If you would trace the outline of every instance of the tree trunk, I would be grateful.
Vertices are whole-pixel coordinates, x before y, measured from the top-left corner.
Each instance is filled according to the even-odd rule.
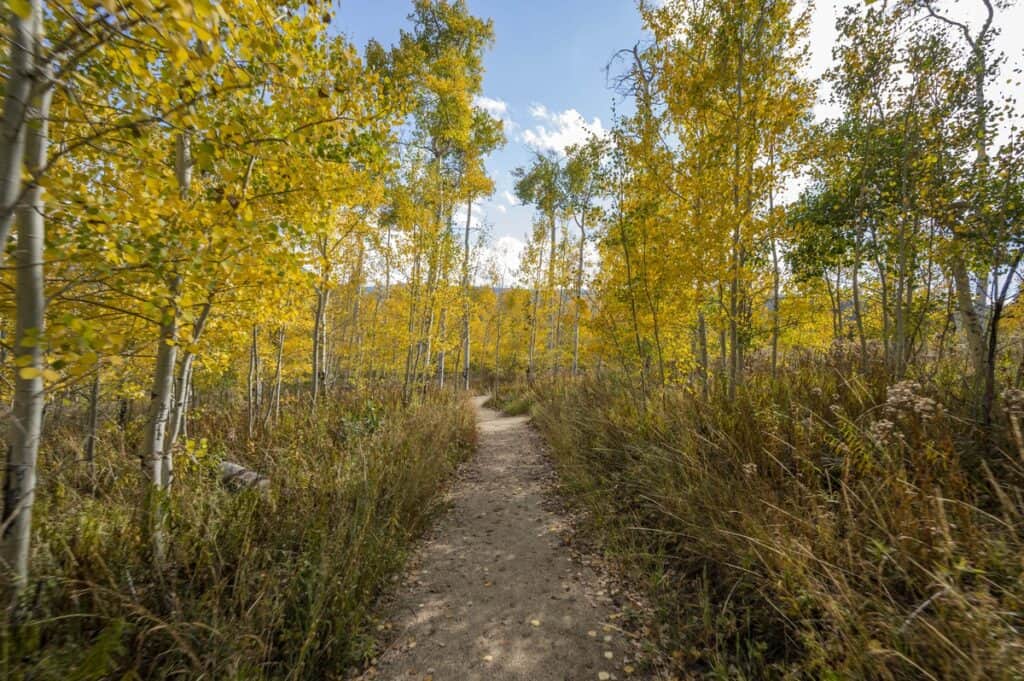
[[[446,359],[446,352],[444,344],[446,329],[446,309],[442,309],[440,314],[439,331],[439,342],[441,345],[438,355],[438,382],[439,388],[443,388],[445,383]]]
[[[190,404],[192,381],[195,356],[194,347],[189,347],[181,361],[174,393],[175,400],[166,439],[165,448],[173,458],[173,450],[179,438],[185,429],[185,424]],[[212,303],[208,302],[203,305],[199,316],[193,324],[193,331],[190,346],[194,346],[199,341],[209,317]]]
[[[43,191],[36,178],[46,165],[48,142],[48,119],[52,90],[47,87],[34,95],[31,107],[26,113],[24,152],[25,167],[33,176],[17,209],[16,290],[16,329],[14,353],[17,370],[4,484],[3,531],[0,546],[0,567],[10,571],[15,597],[28,581],[31,532],[31,518],[36,482],[36,467],[44,401],[42,334],[45,320],[44,261],[45,229]],[[42,7],[40,2],[32,2],[31,34],[16,26],[26,40],[21,47],[42,50]],[[23,64],[32,62],[30,57],[19,57]],[[37,77],[45,77],[48,73],[37,71]],[[18,163],[18,182],[21,168]]]
[[[503,294],[499,291],[496,302],[496,336],[494,352],[494,374],[493,395],[498,398],[500,385],[500,352],[502,325],[502,300]]]
[[[276,353],[274,387],[264,420],[265,425],[272,419],[274,425],[278,422],[280,414],[280,405],[282,382],[283,353],[285,337],[285,329],[282,325],[278,330],[276,342]]]
[[[985,373],[985,363],[986,352],[981,321],[974,304],[968,271],[962,258],[958,256],[953,258],[951,272],[954,280],[960,320],[967,343],[969,357],[973,371],[973,379],[972,388],[977,395]]]
[[[247,425],[248,437],[251,441],[254,437],[258,420],[259,408],[258,389],[259,381],[259,364],[258,339],[259,327],[254,324],[251,329],[250,340],[250,359],[247,386]]]
[[[100,366],[97,365],[90,390],[89,403],[88,428],[88,433],[86,439],[84,455],[85,461],[91,466],[94,461],[95,449],[95,445],[97,437],[98,423],[98,409],[100,385]]]
[[[557,231],[557,222],[556,217],[553,213],[550,217],[550,258],[548,266],[548,298],[550,307],[547,349],[548,353],[548,358],[551,364],[553,374],[556,362],[555,357],[557,341],[556,320],[557,310],[555,285],[556,281]]]
[[[0,194],[0,265],[3,259],[17,207],[16,203],[22,190],[22,172],[26,142],[27,105],[35,88],[33,73],[37,67],[33,53],[37,40],[41,41],[41,28],[35,28],[36,18],[42,15],[43,9],[41,0],[31,0],[32,14],[27,18],[20,18],[16,12],[8,10],[10,21],[8,77],[5,87],[2,121],[0,121]]]
[[[533,292],[531,305],[532,311],[530,317],[530,335],[528,356],[527,377],[528,383],[532,384],[535,378],[536,364],[536,349],[538,329],[539,299],[539,286],[535,284]]]
[[[580,229],[581,237],[580,245],[578,253],[576,291],[576,301],[574,322],[573,355],[573,364],[572,373],[574,377],[578,375],[579,371],[580,347],[580,331],[582,307],[583,300],[582,296],[585,260],[585,255],[586,233],[585,224],[581,221],[579,225]]]
[[[160,563],[163,559],[166,547],[164,532],[165,516],[163,494],[171,486],[172,460],[165,446],[167,429],[173,396],[174,374],[177,352],[177,297],[182,282],[179,276],[171,283],[168,305],[162,310],[163,318],[161,323],[156,362],[152,382],[149,414],[141,452],[145,498],[145,530],[151,541],[155,559]]]
[[[698,312],[698,363],[702,388],[702,393],[706,399],[709,394],[709,360],[707,334],[706,321],[703,312]]]
[[[470,319],[471,301],[470,297],[471,287],[469,266],[470,262],[470,228],[473,203],[471,199],[467,204],[467,217],[465,226],[463,264],[463,303],[464,307],[462,324],[463,328],[462,351],[462,386],[465,391],[470,389],[471,340],[470,333]]]
[[[324,370],[321,363],[322,325],[323,327],[326,302],[326,292],[321,288],[316,288],[317,301],[315,313],[313,336],[312,373],[312,400],[314,404],[318,401],[322,381],[322,375]]]

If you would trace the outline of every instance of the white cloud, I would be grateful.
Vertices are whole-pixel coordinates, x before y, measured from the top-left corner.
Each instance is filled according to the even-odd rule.
[[[481,265],[477,270],[476,283],[480,285],[486,285],[494,283],[490,280],[492,270],[497,270],[498,279],[503,279],[506,287],[514,284],[514,276],[519,267],[521,257],[526,246],[524,241],[514,237],[504,236],[499,238],[492,244],[485,246],[482,250],[479,261]]]
[[[563,154],[569,146],[584,143],[592,134],[602,138],[608,134],[598,116],[589,122],[575,109],[570,109],[560,112],[553,112],[542,104],[535,104],[530,107],[530,115],[540,123],[523,132],[520,139],[527,145],[538,151],[550,151]]]
[[[498,204],[497,206],[496,204],[496,208],[501,214],[506,214],[508,209],[505,205]]]
[[[483,96],[475,96],[473,104],[488,113],[493,117],[497,119],[502,119],[507,116],[509,108],[508,103],[502,100]]]
[[[518,201],[517,197],[507,190],[503,191],[503,197],[506,202],[508,206],[514,206],[518,205]]]
[[[548,109],[544,105],[535,103],[531,105],[530,110],[530,114],[535,118],[543,119],[549,117],[550,113]]]

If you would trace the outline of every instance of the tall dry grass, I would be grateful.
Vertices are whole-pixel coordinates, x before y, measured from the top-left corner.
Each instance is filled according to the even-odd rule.
[[[1007,416],[994,433],[983,433],[967,418],[952,389],[935,380],[888,385],[882,371],[863,373],[843,353],[805,354],[793,358],[774,381],[768,372],[755,372],[734,402],[715,389],[706,397],[679,388],[643,399],[628,383],[609,377],[540,392],[534,418],[550,442],[566,493],[589,512],[589,527],[606,551],[641,579],[657,605],[662,645],[680,672],[721,679],[1022,679],[1024,672],[1024,460],[1009,427],[1024,405],[1013,393],[1006,396]]]
[[[411,544],[438,508],[445,479],[472,448],[475,436],[473,413],[458,396],[434,394],[407,408],[392,393],[371,395],[347,393],[327,396],[316,408],[297,400],[285,405],[281,422],[249,442],[242,405],[211,402],[199,412],[191,430],[204,439],[194,441],[180,461],[170,499],[170,545],[165,563],[154,566],[137,526],[141,492],[137,459],[127,455],[137,434],[128,432],[124,452],[114,422],[106,427],[94,466],[74,459],[80,431],[53,424],[44,453],[36,512],[32,581],[20,623],[0,628],[0,677],[14,679],[315,679],[336,678],[372,653],[375,624],[371,613],[375,598],[403,564]],[[229,493],[218,481],[217,465],[225,456],[270,476],[269,492]]]

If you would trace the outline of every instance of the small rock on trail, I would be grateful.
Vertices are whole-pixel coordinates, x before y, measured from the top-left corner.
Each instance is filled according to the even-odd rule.
[[[617,614],[597,573],[576,561],[559,537],[567,520],[547,508],[544,502],[551,483],[538,435],[529,428],[526,417],[509,418],[481,406],[486,398],[476,398],[480,444],[476,458],[463,469],[451,492],[452,507],[422,548],[390,609],[394,641],[362,679],[444,681],[574,681],[639,679],[631,656],[633,647],[616,625]]]

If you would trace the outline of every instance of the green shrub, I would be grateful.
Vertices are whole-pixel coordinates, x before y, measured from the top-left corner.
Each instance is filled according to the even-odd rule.
[[[508,416],[520,416],[529,414],[536,399],[533,389],[524,383],[514,383],[503,389],[498,393],[491,395],[484,405],[485,407],[499,411]]]

